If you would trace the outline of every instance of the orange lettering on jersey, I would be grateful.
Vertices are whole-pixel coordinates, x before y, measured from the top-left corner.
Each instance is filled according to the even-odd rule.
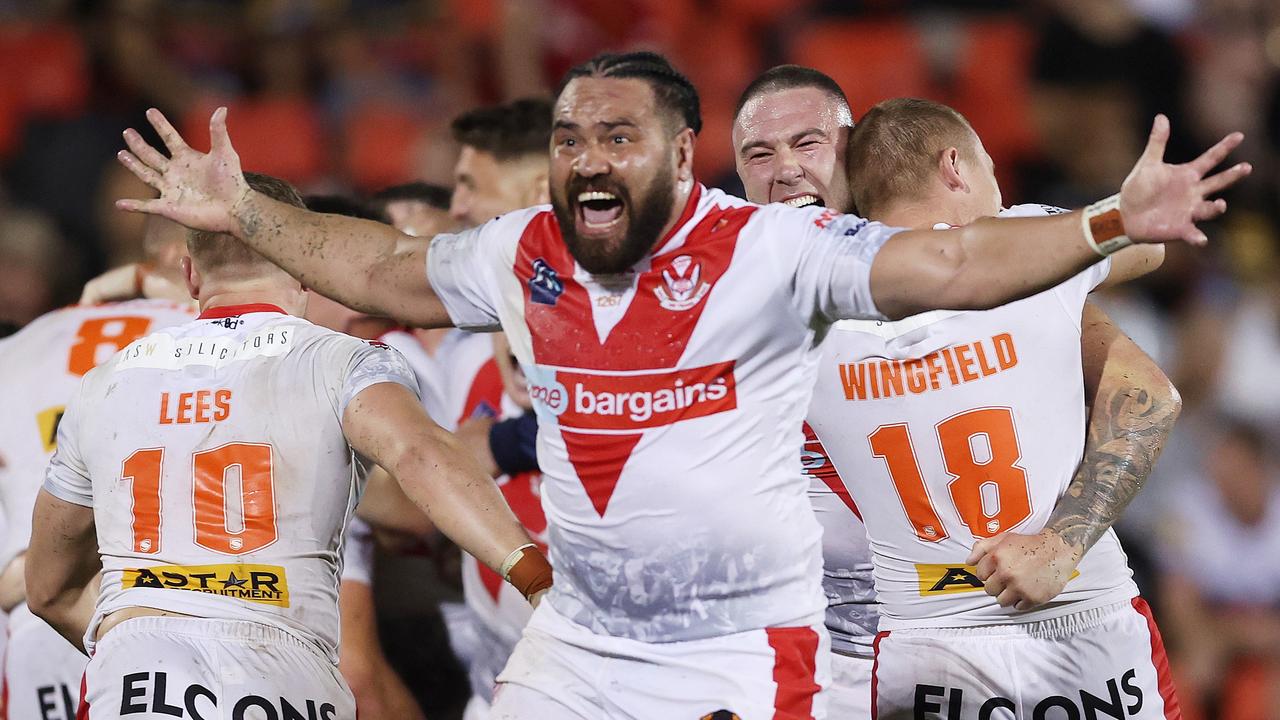
[[[891,361],[882,361],[880,365],[883,394],[887,397],[894,397],[903,395],[903,382],[901,365],[897,362]]]
[[[941,348],[921,357],[893,360],[870,359],[855,363],[844,363],[837,366],[845,399],[850,401],[899,397],[908,393],[919,394],[949,386],[956,386],[996,374],[1016,366],[1019,360],[1011,333],[1001,333],[990,338],[990,347],[985,340]],[[950,383],[943,383],[944,376]]]
[[[995,353],[998,365],[1000,370],[1005,370],[1010,368],[1017,364],[1017,357],[1016,352],[1011,334],[1007,333],[1003,333],[992,338],[995,346]]]
[[[941,385],[939,376],[942,371],[942,367],[939,363],[941,359],[941,353],[937,351],[925,355],[924,362],[927,366],[930,388],[934,390],[939,389]]]
[[[956,364],[953,357],[953,352],[951,348],[943,348],[941,351],[946,364],[947,373],[952,385],[957,385],[961,383],[957,374]]]
[[[927,389],[926,380],[924,370],[924,360],[917,358],[908,360],[903,364],[906,380],[907,389],[914,394],[919,394],[923,392]]]
[[[839,371],[846,400],[865,400],[867,396],[866,385],[866,366],[862,364],[840,364]]]
[[[968,354],[972,350],[972,346],[965,344],[956,346],[953,349],[958,363],[961,376],[966,383],[977,379],[981,377],[973,371],[974,359]]]
[[[980,372],[983,377],[989,376],[995,373],[996,369],[989,365],[983,345],[979,342],[973,344],[973,348],[976,355]]]
[[[218,422],[228,419],[230,412],[231,391],[227,389],[213,390],[201,390],[194,392],[179,393],[176,402],[171,402],[169,392],[162,392],[159,424],[182,424]]]
[[[216,422],[225,420],[229,417],[230,409],[231,391],[228,389],[219,389],[214,394],[214,400],[216,408],[213,414],[213,420]]]

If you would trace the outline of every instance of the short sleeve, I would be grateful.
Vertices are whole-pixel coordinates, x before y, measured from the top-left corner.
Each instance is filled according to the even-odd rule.
[[[76,397],[67,405],[57,430],[57,448],[46,469],[43,489],[61,500],[90,508],[93,504],[92,485],[89,472],[80,450],[79,420],[81,393],[77,392]]]
[[[432,241],[427,260],[427,275],[432,288],[445,306],[455,326],[463,329],[481,331],[497,330],[500,326],[498,311],[498,287],[495,268],[501,254],[499,247],[505,227],[511,225],[504,215],[478,227],[458,233],[437,235]]]
[[[353,517],[347,530],[343,555],[343,568],[340,581],[347,582],[356,582],[371,586],[374,560],[374,542],[372,530],[368,524],[358,518]]]
[[[792,250],[794,263],[793,302],[806,324],[829,324],[842,319],[886,320],[873,301],[870,284],[870,270],[876,254],[888,239],[901,230],[852,215],[836,214],[829,210],[812,208],[799,211],[778,207],[778,216],[771,221],[781,223],[781,227],[765,230],[778,238],[799,237]]]
[[[356,352],[342,386],[339,402],[339,418],[344,414],[347,406],[360,392],[373,385],[386,382],[396,383],[404,386],[420,399],[420,393],[414,372],[400,353],[384,343],[373,341],[361,343],[360,349]]]

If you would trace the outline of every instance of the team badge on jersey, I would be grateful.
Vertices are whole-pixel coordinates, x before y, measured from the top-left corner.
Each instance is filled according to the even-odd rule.
[[[192,566],[165,565],[142,568],[128,568],[123,571],[122,587],[126,589],[145,588],[182,590],[216,595],[281,607],[289,607],[289,592],[284,568],[279,566],[252,564],[227,564]]]
[[[528,282],[530,289],[530,301],[545,305],[554,306],[560,296],[564,291],[564,286],[555,269],[542,258],[536,258],[532,264],[533,275]]]
[[[703,716],[698,720],[741,720],[739,715],[728,710],[721,709]]]
[[[710,290],[710,284],[701,281],[701,265],[695,263],[689,255],[680,255],[673,260],[670,267],[662,273],[666,287],[656,287],[654,291],[662,307],[668,310],[679,311],[687,310],[697,305]]]

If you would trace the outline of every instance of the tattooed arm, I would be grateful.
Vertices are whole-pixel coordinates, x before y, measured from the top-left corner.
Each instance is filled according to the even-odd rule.
[[[1142,487],[1152,469],[1180,411],[1181,401],[1175,388],[1159,368],[1093,304],[1086,304],[1082,320],[1082,354],[1086,395],[1090,410],[1083,461],[1043,529],[1036,535],[1007,534],[977,541],[966,563],[976,566],[975,574],[985,582],[987,593],[998,598],[1001,605],[1027,611],[1058,596],[1085,552],[1103,535]]]

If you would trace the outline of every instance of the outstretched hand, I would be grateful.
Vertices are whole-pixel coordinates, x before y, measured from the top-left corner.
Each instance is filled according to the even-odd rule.
[[[146,142],[132,127],[123,133],[128,149],[118,152],[118,160],[137,177],[160,193],[160,198],[147,200],[123,199],[116,201],[116,208],[128,211],[160,215],[190,228],[215,232],[234,233],[238,227],[234,212],[237,204],[251,192],[241,169],[239,158],[231,144],[226,125],[227,108],[219,107],[210,118],[211,151],[206,154],[192,149],[158,109],[149,109],[146,115],[169,151],[169,158]]]
[[[1226,212],[1226,200],[1209,198],[1234,184],[1252,171],[1252,165],[1242,162],[1214,175],[1206,176],[1227,157],[1243,140],[1243,134],[1238,132],[1229,134],[1193,161],[1177,165],[1164,162],[1164,153],[1170,133],[1169,119],[1162,114],[1156,117],[1146,148],[1123,184],[1120,195],[1120,210],[1126,234],[1135,242],[1164,242],[1182,240],[1194,245],[1204,245],[1208,238],[1195,224],[1213,219]]]

